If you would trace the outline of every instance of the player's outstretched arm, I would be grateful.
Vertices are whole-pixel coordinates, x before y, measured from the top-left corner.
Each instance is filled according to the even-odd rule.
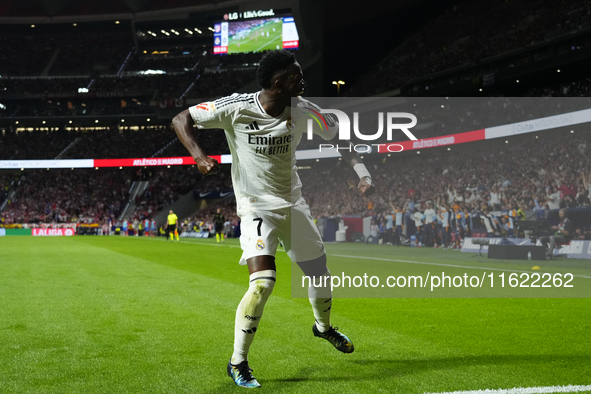
[[[220,172],[221,168],[218,161],[207,156],[197,142],[192,133],[193,125],[193,121],[189,110],[185,110],[173,117],[172,126],[182,144],[188,151],[195,161],[200,172],[205,175],[213,175]]]
[[[375,193],[375,187],[372,180],[371,176],[369,172],[363,163],[357,152],[353,149],[351,149],[351,152],[344,150],[340,151],[343,159],[353,168],[360,178],[360,181],[358,185],[358,189],[365,197],[369,196]]]

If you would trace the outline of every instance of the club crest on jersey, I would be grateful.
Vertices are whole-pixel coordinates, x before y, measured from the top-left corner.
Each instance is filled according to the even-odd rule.
[[[264,250],[265,246],[265,245],[262,239],[258,239],[256,245],[257,250],[261,251]]]
[[[291,117],[286,121],[286,125],[287,129],[292,130],[295,128],[295,121],[291,119]]]

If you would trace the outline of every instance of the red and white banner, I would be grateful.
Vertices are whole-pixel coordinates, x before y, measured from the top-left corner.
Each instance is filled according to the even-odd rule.
[[[151,158],[138,158],[116,159],[98,159],[94,160],[94,167],[100,168],[107,167],[136,167],[159,166],[188,165],[194,165],[195,163],[192,157],[188,156],[182,157]],[[231,164],[231,155],[227,154],[228,155],[214,155],[209,156],[222,164]]]
[[[72,160],[34,160],[0,161],[0,169],[33,169],[78,168],[86,168],[125,167],[169,166],[178,165],[194,165],[195,161],[189,156],[183,157],[140,158],[108,159],[94,159]],[[223,155],[216,155],[210,156],[222,164],[231,164],[232,161],[230,153]]]
[[[32,235],[35,236],[74,236],[75,234],[75,230],[71,229],[44,229],[34,228],[36,229],[32,229]]]
[[[99,168],[108,167],[135,167],[154,166],[191,165],[196,163],[189,155],[185,157],[177,157],[155,158],[137,158],[115,159],[98,159],[94,160],[94,166]],[[220,156],[211,156],[216,160],[220,161]]]

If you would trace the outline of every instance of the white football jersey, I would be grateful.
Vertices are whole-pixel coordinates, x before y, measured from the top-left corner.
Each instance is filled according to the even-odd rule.
[[[424,210],[425,217],[426,215],[425,223],[427,224],[431,223],[435,220],[436,214],[435,210],[434,210],[431,208]]]
[[[318,107],[303,98],[297,108],[287,107],[279,117],[272,117],[265,112],[259,100],[260,92],[245,94],[236,94],[190,107],[190,113],[198,128],[212,129],[217,128],[224,129],[232,157],[232,179],[239,217],[250,211],[279,209],[292,206],[301,196],[301,184],[297,171],[295,151],[306,129],[308,116],[303,107],[313,108],[318,111]],[[329,128],[314,125],[313,132],[326,140],[332,139],[338,131],[338,124],[334,122],[327,122]]]
[[[419,212],[415,212],[412,217],[415,222],[415,225],[417,228],[423,225],[422,219],[423,213]]]

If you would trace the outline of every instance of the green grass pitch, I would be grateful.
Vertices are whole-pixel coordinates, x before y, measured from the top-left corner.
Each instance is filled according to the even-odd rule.
[[[246,36],[239,39],[234,36],[229,37],[228,53],[230,54],[234,53],[257,52],[269,50],[283,49],[282,32],[282,21],[278,22],[270,22],[254,29]],[[267,37],[266,32],[270,35]]]
[[[183,240],[174,244],[160,239],[82,236],[67,238],[0,237],[0,393],[244,393],[226,375],[225,366],[232,353],[234,312],[247,286],[247,269],[237,264],[241,252],[236,239],[219,246],[212,240]],[[291,298],[290,263],[285,253],[278,253],[278,281],[267,306],[251,351],[250,364],[262,386],[261,393],[416,393],[540,386],[591,384],[591,303],[589,299],[531,299],[425,298],[335,299],[332,322],[350,336],[356,347],[354,354],[340,354],[328,343],[312,336],[313,315],[307,299]],[[530,268],[532,262],[509,264],[452,251],[362,245],[361,249],[350,244],[330,244],[326,246],[330,262],[336,263],[359,250],[401,260],[451,264]],[[568,268],[569,262],[562,261],[541,269],[551,271],[571,269],[581,275],[589,271],[589,260]],[[389,262],[401,272],[411,264]]]

